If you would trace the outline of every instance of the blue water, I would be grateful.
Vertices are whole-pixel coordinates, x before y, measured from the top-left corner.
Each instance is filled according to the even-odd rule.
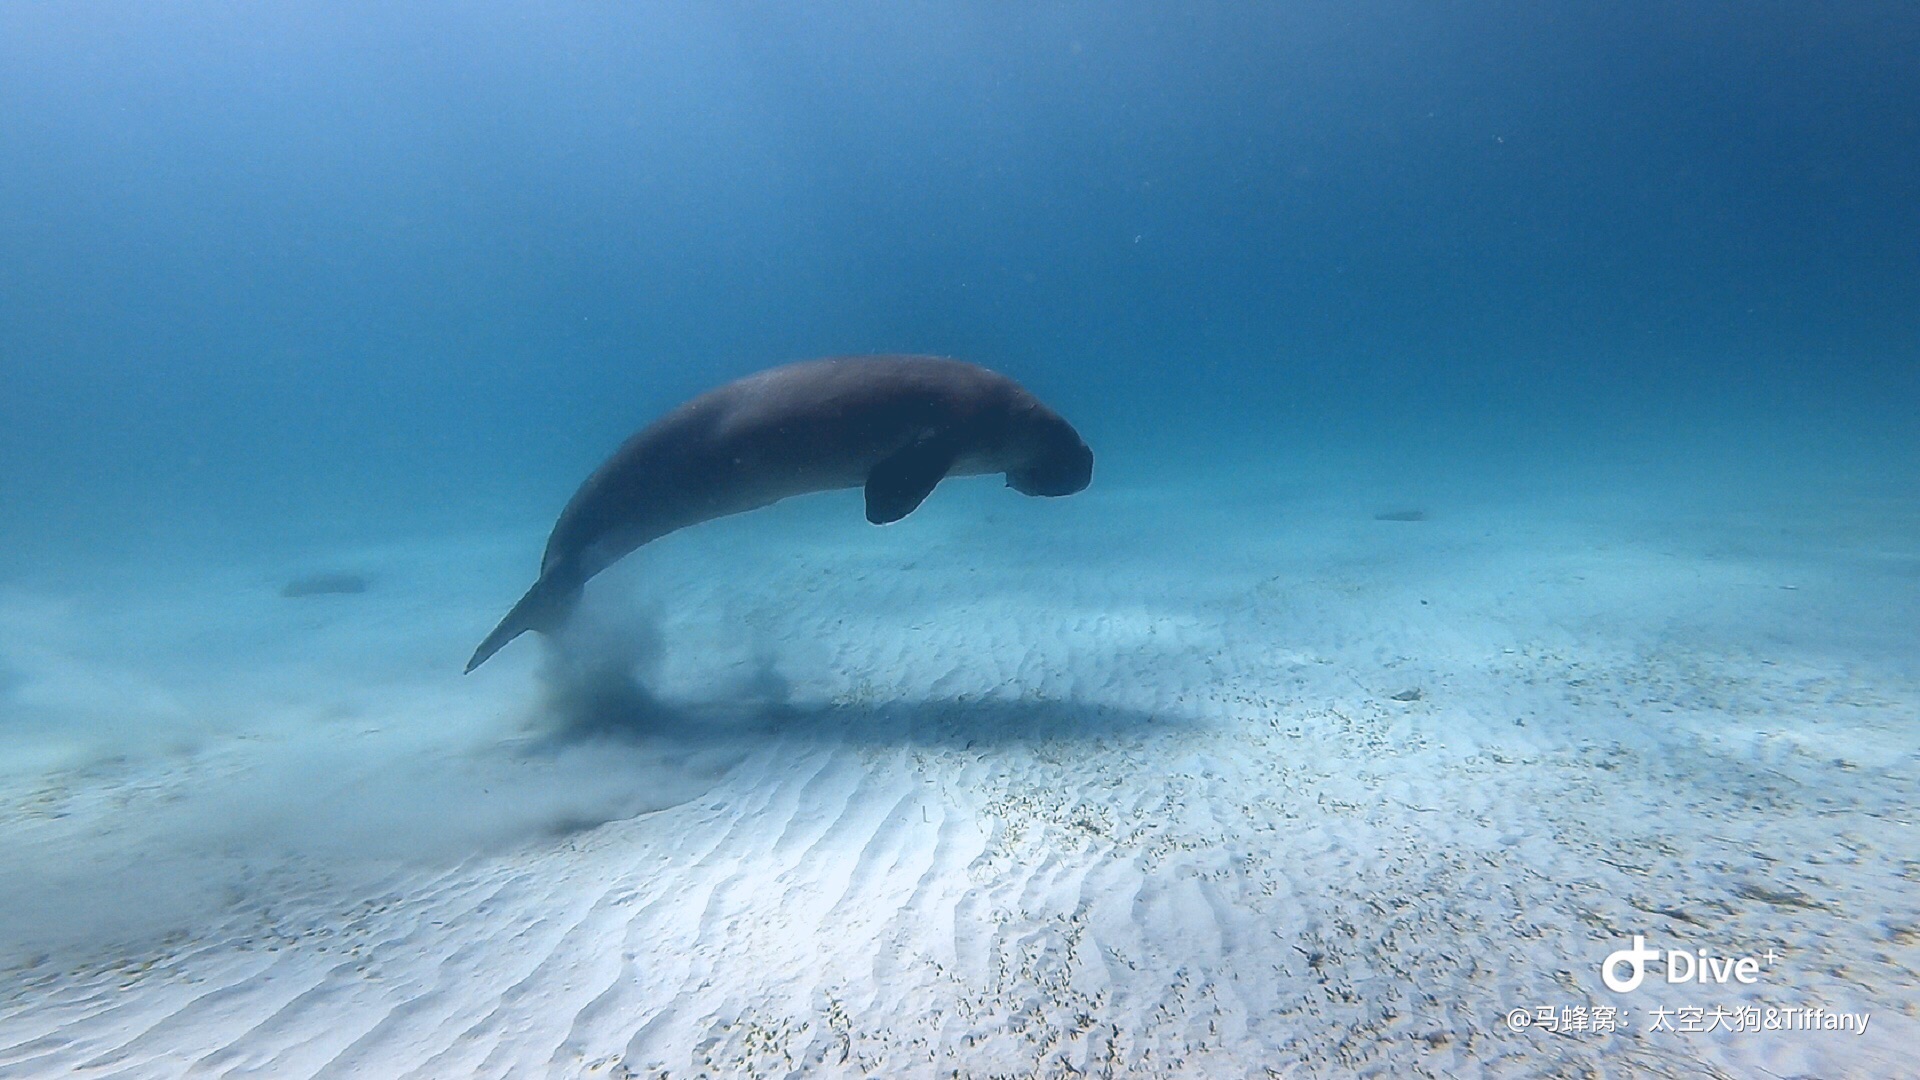
[[[1075,423],[1098,455],[1094,492],[1154,492],[1057,517],[1084,526],[1054,553],[1102,555],[1133,505],[1155,508],[1146,552],[1184,573],[1178,529],[1247,511],[1264,543],[1349,492],[1359,529],[1378,511],[1496,506],[1485,529],[1456,517],[1446,544],[1522,544],[1536,502],[1596,552],[1640,545],[1802,575],[1721,581],[1706,626],[1766,629],[1768,646],[1834,673],[1835,692],[1907,721],[1920,641],[1901,620],[1920,607],[1920,422],[1920,9],[1905,1],[1571,4],[1494,2],[1099,3],[226,3],[0,3],[0,599],[90,594],[85,613],[123,586],[191,596],[237,564],[354,569],[329,552],[523,544],[522,576],[497,581],[433,657],[367,646],[447,677],[537,569],[538,539],[580,479],[632,430],[695,393],[757,369],[821,355],[899,351],[957,356],[1012,374]],[[19,617],[0,642],[0,708],[34,663],[82,685]],[[138,669],[168,655],[164,628],[103,628],[99,650]],[[1834,581],[1812,630],[1783,604]],[[1849,619],[1854,595],[1881,605]]]
[[[486,527],[521,506],[540,519],[625,432],[700,388],[772,363],[839,352],[918,351],[961,356],[1015,373],[1088,429],[1108,471],[1332,444],[1475,463],[1520,439],[1544,453],[1763,452],[1913,476],[1920,339],[1920,20],[1906,4],[1617,4],[1604,11],[1527,4],[829,5],[216,4],[8,4],[0,14],[0,451],[7,546],[18,552],[114,555],[160,536],[201,543]],[[1778,423],[1781,438],[1725,439]]]

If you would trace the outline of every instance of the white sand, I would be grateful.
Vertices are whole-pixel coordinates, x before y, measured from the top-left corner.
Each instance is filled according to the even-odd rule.
[[[530,576],[539,536],[350,552],[65,591],[14,589],[0,599],[0,1076],[991,1076],[1920,1075],[1908,1048],[1920,1044],[1920,657],[1920,505],[1845,486],[1715,506],[1538,493],[1528,502],[1455,491],[1287,489],[1222,476],[1208,491],[1107,480],[1074,500],[1021,500],[984,481],[949,485],[900,527],[865,527],[854,493],[817,497],[669,538],[597,582],[566,671],[529,638],[464,679],[461,662]],[[1601,985],[1600,961],[1638,932],[1654,946],[1780,957],[1753,986],[1667,986],[1660,967],[1631,995]],[[1648,1031],[1653,1008],[1753,1005],[1869,1013],[1867,1033]],[[1510,1009],[1624,1008],[1614,1033],[1509,1030]],[[333,569],[368,573],[364,595],[281,599],[282,580]],[[647,704],[578,665],[623,649],[661,700]],[[600,719],[638,709],[640,732],[553,736],[554,714]],[[1408,505],[1431,513],[1423,523],[1372,519]]]

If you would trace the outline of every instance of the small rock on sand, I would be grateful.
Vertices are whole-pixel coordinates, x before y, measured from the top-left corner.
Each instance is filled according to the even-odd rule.
[[[280,590],[280,595],[285,598],[296,598],[325,595],[366,593],[368,586],[367,579],[361,575],[346,573],[320,573],[300,577],[286,583]]]

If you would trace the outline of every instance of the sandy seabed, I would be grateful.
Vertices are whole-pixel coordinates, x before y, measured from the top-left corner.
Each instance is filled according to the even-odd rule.
[[[816,497],[669,537],[597,581],[575,632],[558,645],[525,639],[465,679],[464,657],[531,577],[540,537],[524,534],[325,553],[149,576],[124,568],[81,588],[13,587],[0,603],[0,1076],[1871,1076],[1920,1076],[1920,840],[1915,803],[1920,747],[1920,503],[1864,487],[1726,503],[1291,490],[1223,479],[1218,488],[1107,482],[1072,500],[1024,500],[983,481],[949,484],[907,523],[871,530],[851,493]],[[1753,984],[1671,984],[1663,961],[1629,994],[1605,988],[1600,965],[1638,933],[1655,949],[1766,959]],[[365,575],[365,593],[282,598],[283,583],[315,572]],[[1802,1029],[1811,1008],[1868,1016],[1865,1032]]]

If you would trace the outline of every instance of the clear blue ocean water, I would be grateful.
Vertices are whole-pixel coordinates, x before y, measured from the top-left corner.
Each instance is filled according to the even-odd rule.
[[[513,538],[515,576],[472,598],[475,611],[503,610],[536,570],[539,539],[576,483],[631,431],[699,391],[768,366],[822,355],[897,352],[957,356],[1012,374],[1073,421],[1099,456],[1094,491],[1154,497],[1019,526],[1064,560],[1150,525],[1165,567],[1219,544],[1218,522],[1243,511],[1282,550],[1290,523],[1350,491],[1354,520],[1415,508],[1438,524],[1493,506],[1474,537],[1526,536],[1534,506],[1596,524],[1631,517],[1642,540],[1706,558],[1816,560],[1841,597],[1814,619],[1715,607],[1724,627],[1760,626],[1757,649],[1815,652],[1910,745],[1920,671],[1920,204],[1920,9],[1903,2],[1530,4],[1498,2],[1099,3],[227,3],[0,3],[0,593],[21,600],[0,647],[0,743],[59,712],[24,694],[59,650],[33,620],[63,598],[223,590],[222,567],[357,568],[338,552]],[[1893,756],[1866,786],[1896,815],[1912,808],[1914,759]],[[1871,901],[1851,917],[1887,923],[1885,947],[1908,959],[1920,934]],[[1912,1008],[1878,981],[1866,1004]],[[447,680],[458,680],[465,643],[443,652]]]
[[[0,356],[4,522],[12,577],[64,556],[120,557],[152,541],[279,542],[545,520],[582,473],[638,424],[706,386],[777,362],[838,353],[905,351],[957,355],[1013,372],[1078,418],[1119,472],[1267,456],[1281,470],[1305,448],[1351,448],[1453,471],[1660,457],[1913,478],[1920,329],[1919,21],[1905,5],[1625,5],[1602,11],[1502,4],[1068,5],[241,5],[12,4],[0,17]]]

